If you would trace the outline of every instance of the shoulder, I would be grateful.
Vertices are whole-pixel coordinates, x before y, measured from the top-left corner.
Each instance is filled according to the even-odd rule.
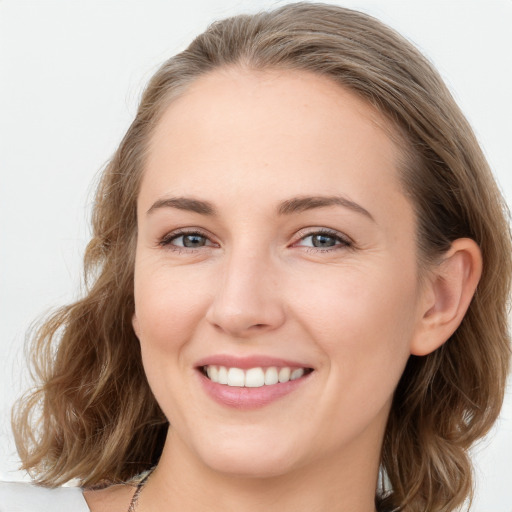
[[[70,487],[46,488],[29,483],[23,482],[12,482],[0,481],[0,512],[59,512],[63,511],[76,512],[91,512],[83,495],[82,489],[78,487]]]

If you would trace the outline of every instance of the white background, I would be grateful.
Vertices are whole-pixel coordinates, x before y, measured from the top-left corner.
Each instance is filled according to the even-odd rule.
[[[142,87],[161,62],[184,47],[213,20],[244,11],[253,11],[287,3],[282,1],[188,0],[184,2],[149,0],[52,0],[0,0],[0,362],[0,478],[15,479],[24,476],[15,472],[17,462],[9,425],[9,409],[14,399],[27,384],[27,372],[23,357],[24,335],[30,323],[48,309],[72,300],[79,293],[81,258],[88,236],[87,224],[92,196],[91,181],[113,152],[133,117]],[[512,143],[512,102],[510,98],[512,71],[512,0],[434,0],[422,1],[371,0],[352,1],[334,2],[371,13],[394,27],[420,47],[436,64],[476,131],[510,205],[512,201],[511,147]],[[473,510],[477,512],[512,512],[512,390],[511,385],[498,426],[475,450],[477,497]]]

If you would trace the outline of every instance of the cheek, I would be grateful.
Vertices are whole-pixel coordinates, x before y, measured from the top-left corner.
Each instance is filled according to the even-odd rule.
[[[211,295],[200,276],[193,276],[179,268],[177,269],[167,268],[156,261],[154,265],[148,264],[136,268],[135,279],[135,308],[139,337],[143,351],[160,352],[172,352],[185,343],[192,337],[196,328],[204,317]]]
[[[142,360],[147,379],[155,397],[170,423],[181,422],[181,411],[185,410],[183,403],[193,404],[194,400],[188,386],[184,386],[183,375],[193,370],[187,365],[186,348],[204,317],[209,295],[207,290],[196,282],[181,269],[167,268],[159,262],[150,262],[146,261],[144,265],[136,266],[134,287],[135,297],[135,316],[134,321],[137,325],[137,333],[140,343]]]
[[[343,269],[339,272],[330,272],[328,278],[311,281],[295,293],[296,301],[295,306],[296,316],[325,355],[327,363],[335,370],[334,374],[347,381],[343,385],[367,382],[368,391],[380,378],[389,379],[390,386],[398,380],[409,355],[409,344],[414,334],[418,291],[413,271],[409,274],[406,268],[399,269],[388,265],[354,271]]]
[[[318,350],[323,354],[325,382],[324,391],[316,404],[324,413],[322,422],[316,426],[324,439],[331,439],[336,446],[340,441],[338,432],[345,432],[348,437],[362,431],[378,417],[385,423],[392,397],[410,354],[409,343],[414,327],[413,305],[416,298],[412,287],[393,287],[389,278],[368,273],[349,280],[346,274],[338,280],[330,278],[328,290],[309,289],[300,293],[300,314],[312,340],[316,341]]]

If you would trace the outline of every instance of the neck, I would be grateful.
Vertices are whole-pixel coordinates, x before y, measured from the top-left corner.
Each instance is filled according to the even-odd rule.
[[[368,450],[362,458],[352,446],[351,453],[338,453],[329,458],[315,461],[282,475],[266,476],[243,476],[221,473],[203,464],[181,441],[170,429],[162,457],[141,495],[137,512],[186,510],[190,512],[201,512],[205,510],[216,512],[239,510],[246,512],[281,512],[285,511],[304,512],[375,512],[374,500],[379,462],[380,446],[375,446],[374,457],[368,457]]]

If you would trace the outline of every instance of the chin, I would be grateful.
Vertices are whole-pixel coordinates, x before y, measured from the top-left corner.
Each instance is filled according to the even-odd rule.
[[[218,473],[235,477],[256,478],[262,479],[276,477],[289,473],[297,465],[296,450],[287,449],[283,446],[279,447],[272,446],[274,443],[253,443],[246,441],[242,443],[220,443],[199,455],[205,465],[211,470]]]
[[[243,478],[264,479],[280,477],[290,472],[292,468],[288,466],[290,465],[288,460],[285,465],[284,461],[269,460],[261,457],[257,459],[250,457],[245,458],[237,457],[230,458],[228,457],[223,462],[215,461],[215,463],[209,464],[209,468],[214,472],[228,476]]]

